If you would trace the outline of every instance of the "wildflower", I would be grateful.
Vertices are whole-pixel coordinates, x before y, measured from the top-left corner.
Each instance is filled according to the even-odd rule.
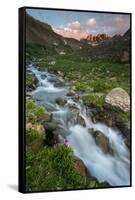
[[[69,143],[67,139],[64,139],[64,144],[65,146],[69,146]]]

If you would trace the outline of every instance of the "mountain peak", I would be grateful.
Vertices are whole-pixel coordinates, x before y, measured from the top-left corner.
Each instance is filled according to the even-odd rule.
[[[86,38],[87,41],[93,43],[93,42],[97,42],[104,41],[110,38],[110,36],[108,34],[104,33],[100,33],[96,35],[92,34],[89,34]]]

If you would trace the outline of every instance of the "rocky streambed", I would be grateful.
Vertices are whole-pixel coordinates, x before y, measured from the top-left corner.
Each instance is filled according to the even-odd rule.
[[[39,80],[35,82],[36,87],[32,85],[32,89],[31,93],[27,92],[38,104],[44,106],[48,112],[44,116],[44,121],[47,121],[44,124],[44,128],[46,132],[46,140],[47,144],[52,146],[58,143],[62,143],[68,146],[68,145],[73,149],[74,155],[81,169],[83,168],[82,172],[81,170],[82,175],[85,168],[86,168],[88,178],[89,177],[94,177],[100,182],[107,182],[108,184],[113,186],[128,185],[130,184],[130,168],[129,151],[125,143],[125,139],[122,132],[117,128],[109,126],[106,124],[93,119],[93,113],[97,111],[90,107],[89,108],[84,104],[80,97],[80,94],[71,89],[68,81],[66,81],[62,78],[62,74],[55,74],[46,70],[41,72],[37,67],[32,65],[28,65],[27,69],[30,73],[34,74],[37,80]],[[107,107],[110,103],[107,97]],[[26,89],[30,92],[29,88]]]

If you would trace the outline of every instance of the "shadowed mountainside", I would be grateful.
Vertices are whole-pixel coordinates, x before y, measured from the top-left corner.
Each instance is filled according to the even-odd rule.
[[[72,48],[78,48],[80,44],[81,43],[77,40],[72,38],[65,38],[58,34],[54,32],[51,26],[46,23],[40,22],[40,21],[35,19],[29,15],[27,13],[26,16],[26,41],[27,43],[38,44],[43,45],[48,44],[61,45],[59,46],[65,45],[65,44],[70,46]]]

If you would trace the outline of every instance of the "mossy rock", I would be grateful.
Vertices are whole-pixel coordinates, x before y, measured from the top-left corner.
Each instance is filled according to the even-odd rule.
[[[34,74],[32,73],[26,72],[26,87],[33,90],[34,89],[35,89],[38,83],[38,81]]]
[[[37,105],[37,103],[36,103],[31,99],[27,98],[26,101],[26,122],[30,122],[32,123],[36,122],[42,117],[45,112],[46,112],[44,107],[42,106]]]

